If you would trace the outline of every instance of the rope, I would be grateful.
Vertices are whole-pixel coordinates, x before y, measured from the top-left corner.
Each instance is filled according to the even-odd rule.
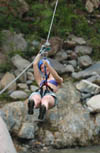
[[[56,11],[58,3],[58,0],[57,0],[55,6],[52,18],[49,30],[46,42],[47,44],[50,36],[51,30],[53,23]]]
[[[25,71],[28,71],[26,70],[32,66],[34,61],[26,67],[17,77],[8,84],[5,88],[0,91],[0,95],[7,89],[16,81],[18,80],[16,79],[19,79],[21,75],[25,73]],[[48,46],[49,42],[48,41],[50,36],[51,30],[53,23],[56,10],[58,4],[58,0],[56,2],[56,3],[53,14],[50,26],[47,38],[46,42],[44,47]],[[45,52],[46,51],[48,50],[46,49],[44,49],[42,45],[42,49],[40,49],[40,52],[41,54]]]
[[[0,95],[1,94],[7,89],[19,78],[20,78],[21,75],[24,74],[27,69],[32,66],[32,65],[34,61],[26,67],[18,76],[7,85],[4,89],[0,91]]]

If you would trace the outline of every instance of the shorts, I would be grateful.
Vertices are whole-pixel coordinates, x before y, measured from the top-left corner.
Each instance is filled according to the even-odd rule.
[[[55,107],[58,103],[57,97],[55,93],[51,91],[47,91],[42,95],[44,96],[41,96],[40,91],[41,90],[34,92],[30,95],[29,99],[31,99],[32,96],[37,94],[40,95],[41,98],[47,95],[50,95],[54,97],[55,101],[54,105]]]

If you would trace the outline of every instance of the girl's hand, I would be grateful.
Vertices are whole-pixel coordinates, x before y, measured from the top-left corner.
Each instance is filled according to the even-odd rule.
[[[43,63],[46,67],[48,64],[46,60],[43,60]]]

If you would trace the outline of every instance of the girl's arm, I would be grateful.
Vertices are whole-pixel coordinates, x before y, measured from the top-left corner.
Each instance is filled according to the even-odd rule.
[[[59,76],[57,72],[55,70],[51,65],[47,63],[48,62],[44,60],[43,62],[46,67],[48,67],[49,72],[52,74],[55,79],[59,84],[63,83],[63,78]]]
[[[41,75],[38,67],[38,63],[40,59],[41,55],[42,54],[37,54],[37,55],[34,60],[33,64],[34,76],[36,81],[39,86],[42,78],[41,77]]]

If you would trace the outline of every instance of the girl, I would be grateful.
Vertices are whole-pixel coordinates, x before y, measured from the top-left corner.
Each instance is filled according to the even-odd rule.
[[[43,120],[45,116],[46,112],[49,109],[55,106],[56,104],[57,106],[57,98],[55,94],[58,90],[63,82],[63,78],[59,76],[57,72],[55,70],[51,65],[50,61],[46,59],[42,59],[41,61],[40,57],[41,59],[41,54],[38,54],[35,58],[33,65],[34,72],[34,76],[37,83],[40,88],[36,91],[31,94],[29,98],[28,105],[28,112],[29,114],[33,114],[34,110],[34,108],[40,108],[38,119]],[[45,77],[42,76],[44,75]]]

